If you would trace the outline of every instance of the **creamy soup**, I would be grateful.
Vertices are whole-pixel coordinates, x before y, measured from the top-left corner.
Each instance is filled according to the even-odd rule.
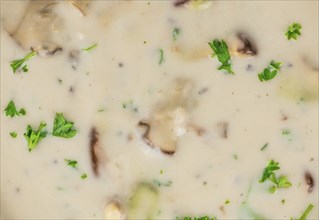
[[[57,1],[17,1],[1,0],[1,216],[5,219],[237,219],[318,219],[318,1],[189,1],[185,0],[167,1]]]

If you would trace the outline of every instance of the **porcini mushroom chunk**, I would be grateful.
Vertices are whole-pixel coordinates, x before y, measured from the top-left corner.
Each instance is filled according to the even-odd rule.
[[[178,137],[181,136],[187,132],[187,124],[188,118],[187,111],[190,107],[189,100],[189,95],[192,88],[192,83],[190,80],[182,79],[178,79],[174,81],[173,87],[165,94],[165,99],[157,105],[155,109],[150,118],[146,120],[140,121],[138,125],[143,131],[142,137],[145,142],[150,146],[155,148],[159,148],[162,152],[168,155],[174,154],[176,150]]]

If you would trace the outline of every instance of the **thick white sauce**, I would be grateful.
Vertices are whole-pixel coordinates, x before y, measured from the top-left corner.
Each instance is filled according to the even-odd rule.
[[[89,5],[81,11],[67,1],[57,3],[51,11],[55,16],[55,29],[47,35],[64,50],[58,54],[45,56],[37,55],[27,62],[30,71],[13,73],[9,63],[28,54],[31,50],[22,48],[10,34],[14,33],[24,17],[29,3],[25,1],[3,1],[1,6],[1,217],[10,219],[104,219],[104,206],[115,198],[120,202],[124,212],[128,213],[128,201],[139,182],[150,182],[158,190],[158,198],[152,216],[139,216],[139,218],[170,219],[186,216],[215,216],[219,219],[242,219],[253,218],[251,212],[256,213],[266,219],[282,219],[299,218],[309,204],[315,205],[307,219],[318,219],[318,6],[318,1],[213,1],[206,9],[196,10],[183,6],[177,7],[170,1],[89,1]],[[185,79],[192,85],[184,96],[182,112],[177,111],[175,121],[180,128],[175,126],[177,147],[174,155],[166,155],[146,144],[138,127],[138,122],[153,117],[160,105],[166,105],[176,79]],[[41,121],[47,122],[47,131],[52,131],[54,116],[61,111],[68,120],[73,121],[78,132],[74,138],[64,139],[49,135],[40,142],[33,151],[28,152],[27,142],[23,135],[29,123],[35,130]],[[288,188],[278,189],[275,194],[268,191],[271,182],[259,183],[263,170],[271,159],[279,162],[281,168],[275,175],[285,175],[293,185]],[[212,58],[208,42],[216,38],[226,40],[232,56],[232,66],[235,76],[216,69],[220,65],[216,57]],[[99,177],[93,173],[90,156],[90,131],[93,126],[97,129],[104,162],[99,163]],[[253,57],[236,54],[236,33],[240,31],[247,33],[256,44],[259,53]],[[282,68],[274,79],[261,83],[257,76],[271,60],[282,61]],[[293,21],[302,24],[302,35],[296,40],[288,40],[284,34]],[[4,110],[11,99],[19,109],[24,107],[28,113],[24,116],[6,117]],[[68,55],[71,50],[78,50],[78,60],[73,69]],[[312,175],[314,186],[310,193],[304,176],[306,171]],[[75,159],[78,163],[77,170],[68,166],[63,159]],[[178,39],[173,42],[172,31],[177,27],[181,30]],[[164,62],[159,65],[159,48],[164,51]],[[23,34],[26,38],[33,30],[31,26],[25,28]],[[223,134],[223,127],[220,123],[228,125],[226,139]],[[89,51],[81,50],[95,43],[97,47]],[[13,138],[8,134],[13,131],[17,131],[17,138]],[[282,135],[284,129],[290,129],[290,135]],[[170,186],[156,186],[157,180]],[[197,135],[195,127],[201,128],[204,132]],[[79,177],[85,172],[89,176],[83,180]],[[265,150],[260,150],[265,143],[269,143]]]

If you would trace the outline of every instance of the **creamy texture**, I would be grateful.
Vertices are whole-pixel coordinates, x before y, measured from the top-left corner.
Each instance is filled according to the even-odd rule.
[[[129,200],[138,183],[147,182],[154,185],[158,192],[158,200],[151,216],[139,218],[170,219],[186,216],[215,216],[219,219],[243,219],[252,218],[251,211],[267,219],[282,219],[299,218],[310,202],[314,207],[307,219],[318,219],[318,1],[214,1],[206,8],[198,10],[183,6],[175,7],[171,1],[88,1],[89,5],[80,10],[67,1],[60,2],[50,9],[54,16],[54,26],[49,35],[49,40],[63,49],[52,56],[42,53],[27,62],[30,71],[13,73],[9,62],[30,53],[28,41],[20,46],[12,36],[25,15],[28,5],[27,1],[3,1],[1,8],[1,217],[13,219],[104,219],[104,206],[114,199],[120,202],[124,212],[127,213]],[[63,112],[68,120],[73,121],[78,134],[69,140],[48,135],[30,153],[23,135],[29,123],[35,130],[42,120],[48,124],[46,129],[51,132],[55,113]],[[176,147],[175,155],[168,155],[147,144],[137,123],[159,119],[158,129],[170,133],[162,136],[156,143],[167,143]],[[259,183],[263,170],[271,159],[279,162],[281,168],[275,174],[286,176],[293,185],[289,188],[279,189],[273,194],[268,191],[269,181]],[[232,57],[232,66],[235,76],[216,69],[220,64],[216,57],[212,58],[208,42],[216,38],[226,40]],[[256,56],[244,56],[236,51],[239,43],[236,35],[239,31],[249,35],[259,51]],[[90,150],[90,133],[93,126],[98,131],[99,175],[95,175],[92,168]],[[257,76],[272,60],[283,62],[282,67],[277,76],[270,81],[260,82]],[[284,33],[293,21],[302,24],[302,35],[296,40],[288,41]],[[26,109],[26,116],[6,117],[3,110],[11,99],[17,107]],[[191,86],[181,88],[182,95],[172,100],[176,80],[187,80]],[[314,186],[310,193],[304,176],[307,171],[313,178]],[[77,170],[67,166],[64,159],[78,160]],[[180,28],[180,33],[174,42],[172,36],[173,28]],[[164,61],[159,65],[159,49],[163,49]],[[24,27],[23,34],[27,37],[34,29]],[[81,50],[96,43],[97,47],[89,51]],[[17,131],[17,138],[13,138],[8,134],[13,131]],[[282,135],[283,129],[289,129],[290,135]],[[89,176],[83,180],[79,177],[85,172]],[[264,150],[260,150],[265,143],[269,144]]]

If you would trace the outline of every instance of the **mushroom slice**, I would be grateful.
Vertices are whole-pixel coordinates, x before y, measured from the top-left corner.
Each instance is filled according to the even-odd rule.
[[[241,32],[240,31],[237,35],[238,39],[241,41],[242,45],[242,46],[237,48],[237,51],[240,53],[250,56],[254,56],[258,54],[258,51],[254,41],[252,39],[248,34]]]
[[[90,150],[91,162],[93,173],[96,175],[94,176],[99,176],[100,172],[99,171],[100,167],[100,163],[104,162],[106,160],[104,152],[100,145],[99,140],[99,134],[96,128],[94,127],[93,127],[90,132],[89,139],[90,137],[90,145],[89,143]]]
[[[35,51],[39,54],[43,56],[53,55],[62,50],[62,47],[58,45],[51,40],[52,34],[58,29],[56,25],[57,16],[53,10],[53,9],[59,1],[51,1],[45,0],[43,1],[31,1],[28,5],[26,10],[25,15],[16,30],[12,34],[12,36],[24,49],[29,50],[30,48]]]
[[[313,191],[314,185],[314,180],[310,172],[306,171],[304,175],[305,181],[308,186],[307,192],[310,193]]]
[[[138,126],[143,129],[143,134],[142,136],[145,143],[154,148],[158,148],[164,153],[168,155],[173,155],[176,151],[178,137],[184,135],[187,131],[188,118],[187,111],[190,107],[189,100],[189,95],[192,88],[192,83],[190,80],[182,79],[178,79],[174,81],[173,88],[169,90],[165,95],[165,99],[157,105],[152,115],[148,120],[139,122]]]
[[[125,214],[119,202],[115,200],[111,200],[105,207],[104,212],[104,219],[109,220],[124,220],[126,218],[125,215]]]
[[[237,32],[235,36],[232,36],[230,40],[228,41],[232,42],[230,45],[230,54],[234,56],[248,56],[250,57],[255,56],[258,54],[258,50],[255,42],[250,35],[245,32]]]

